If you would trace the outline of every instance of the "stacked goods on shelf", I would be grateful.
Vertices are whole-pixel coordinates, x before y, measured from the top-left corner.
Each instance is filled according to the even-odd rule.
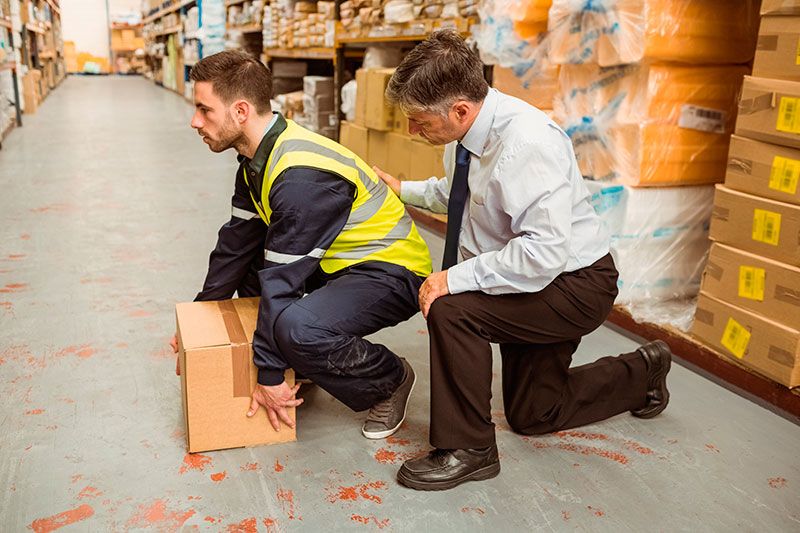
[[[263,2],[258,0],[232,4],[227,4],[226,25],[226,34],[225,49],[243,49],[258,57],[262,49],[262,38]]]
[[[183,48],[183,58],[185,66],[193,66],[201,57],[201,50],[198,32],[200,25],[199,16],[200,14],[198,6],[194,6],[187,10],[185,18],[183,22],[184,39]],[[187,82],[187,86],[191,85]]]
[[[294,117],[297,123],[313,131],[332,139],[336,139],[336,126],[337,122],[334,110],[334,81],[333,77],[315,76],[304,76],[303,81],[303,113]]]
[[[548,17],[548,32],[540,41],[542,51],[535,57],[541,70],[558,67],[558,88],[553,104],[555,119],[571,137],[582,174],[590,187],[620,187],[631,200],[663,212],[656,224],[650,226],[643,212],[623,219],[622,227],[611,217],[613,210],[600,213],[615,240],[612,248],[619,272],[620,302],[625,304],[638,320],[652,319],[653,311],[670,308],[671,314],[657,319],[687,330],[691,323],[691,298],[696,296],[709,244],[706,240],[714,184],[724,180],[729,140],[736,120],[736,99],[756,46],[759,1],[747,0],[731,3],[724,0],[624,0],[588,3],[569,0],[553,0]],[[649,253],[644,264],[638,251],[657,244],[663,250],[681,253]],[[687,214],[683,209],[689,196],[695,200],[692,223],[687,225]],[[638,236],[633,241],[617,239],[613,235]],[[651,191],[638,188],[659,188]]]
[[[355,122],[341,122],[340,142],[350,149],[369,164],[374,165],[402,180],[423,180],[433,176],[440,177],[444,176],[443,157],[444,148],[440,146],[433,146],[426,142],[412,138],[408,129],[408,121],[399,109],[388,104],[384,98],[385,89],[395,69],[378,68],[380,69],[359,69],[356,74],[357,85]]]
[[[798,46],[800,35],[800,0],[764,0],[758,48],[753,67],[754,77],[746,77],[743,85],[735,134],[732,138],[724,185],[717,185],[709,237],[714,241],[704,275],[692,332],[702,341],[733,360],[788,387],[800,386],[800,206],[800,86]]]
[[[262,18],[262,0],[255,0],[253,1],[246,1],[240,4],[228,6],[227,21],[229,27],[246,27],[255,25],[259,25]]]
[[[304,87],[304,83],[303,79],[307,74],[308,67],[307,63],[303,61],[277,60],[272,62],[271,67],[273,86],[273,94],[278,95],[298,91],[302,91]]]
[[[476,0],[389,0],[385,2],[378,0],[347,0],[342,2],[339,9],[342,32],[342,36],[347,38],[384,37],[403,35],[425,35],[436,27],[453,27],[462,32],[468,30],[480,2]]]
[[[335,2],[329,1],[310,2],[305,1],[282,0],[272,4],[265,11],[263,25],[263,34],[264,48],[297,48],[334,47],[334,32]]]
[[[143,58],[143,53],[145,44],[141,34],[142,27],[141,24],[130,24],[112,23],[111,30],[111,41],[112,63],[115,72],[123,74],[136,73],[140,73],[144,70],[145,64]]]

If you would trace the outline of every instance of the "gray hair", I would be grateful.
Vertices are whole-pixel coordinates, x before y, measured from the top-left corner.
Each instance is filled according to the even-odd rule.
[[[389,81],[385,96],[391,102],[398,105],[405,113],[428,112],[446,114],[452,104],[461,99],[480,103],[485,97],[489,88],[483,74],[483,64],[477,52],[471,49],[455,30],[448,29],[435,32],[411,51],[406,56]]]

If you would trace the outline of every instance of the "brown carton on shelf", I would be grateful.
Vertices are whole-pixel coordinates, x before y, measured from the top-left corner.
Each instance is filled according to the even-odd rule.
[[[425,180],[431,177],[435,177],[440,178],[444,177],[444,170],[443,159],[444,147],[432,145],[425,141],[413,139],[410,147],[412,155],[408,179],[416,181]]]
[[[800,15],[800,0],[762,0],[760,11],[761,15]]]
[[[368,156],[366,160],[369,166],[377,166],[382,169],[387,168],[389,159],[388,154],[388,143],[387,132],[379,131],[372,129],[368,129],[368,145],[367,152]]]
[[[366,125],[368,128],[380,131],[391,131],[393,127],[394,117],[394,106],[389,103],[385,97],[386,88],[391,77],[395,69],[387,68],[380,69],[371,69],[367,71],[366,118]]]
[[[741,250],[718,243],[714,243],[711,248],[706,268],[703,274],[701,291],[719,299],[796,329],[800,329],[800,268],[772,260]]]
[[[800,267],[800,206],[759,197],[733,190],[721,185],[717,185],[715,195],[709,236],[711,240],[736,247],[769,258]]]
[[[800,150],[762,142],[734,135],[731,139],[725,182],[726,187],[748,193],[789,203],[800,204]]]
[[[536,107],[543,110],[553,109],[553,102],[558,90],[558,81],[559,71],[557,66],[534,75],[527,72],[517,73],[514,69],[495,65],[493,69],[493,86],[505,94],[519,98]]]
[[[790,147],[800,148],[800,82],[745,76],[739,107],[735,134]]]
[[[393,132],[387,133],[387,167],[382,169],[398,179],[403,180],[407,179],[410,173],[411,163],[412,158],[416,157],[416,154],[412,152],[413,142],[410,137]]]
[[[727,303],[701,292],[699,298],[691,333],[708,345],[735,361],[788,387],[800,386],[800,333],[796,330]]]
[[[366,162],[368,157],[368,131],[365,127],[346,121],[342,121],[340,128],[340,143],[349,149]]]
[[[188,449],[189,453],[292,441],[296,440],[295,430],[283,425],[278,433],[273,431],[263,407],[250,419],[246,415],[256,383],[257,370],[252,361],[252,339],[258,312],[258,298],[245,298],[216,302],[194,302],[177,304],[176,311],[183,405]],[[294,372],[287,369],[285,379],[290,386],[294,386]],[[291,417],[295,419],[295,408],[288,410]]]
[[[753,76],[765,78],[771,78],[800,81],[800,16],[768,16],[762,17],[753,67]]]
[[[395,105],[393,112],[393,122],[392,131],[400,134],[406,136],[411,136],[409,129],[409,122],[406,116],[399,107]]]
[[[355,123],[366,128],[367,98],[367,75],[368,71],[365,69],[358,69],[356,72],[356,81],[357,85]]]

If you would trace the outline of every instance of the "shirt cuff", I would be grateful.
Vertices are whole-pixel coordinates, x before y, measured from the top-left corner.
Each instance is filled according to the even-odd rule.
[[[284,380],[284,370],[279,370],[259,368],[258,371],[258,375],[257,380],[260,385],[268,386],[272,386],[281,384]]]
[[[473,257],[454,266],[448,269],[447,273],[448,289],[450,294],[457,294],[465,292],[476,291],[480,290],[480,286],[477,282],[475,274],[475,264],[478,257]]]
[[[401,181],[400,188],[400,198],[403,203],[419,206],[424,206],[428,187],[427,181]]]

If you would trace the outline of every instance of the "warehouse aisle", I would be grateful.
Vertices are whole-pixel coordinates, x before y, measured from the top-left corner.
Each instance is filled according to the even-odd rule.
[[[497,531],[743,530],[784,531],[800,529],[799,427],[679,366],[671,374],[672,405],[661,417],[648,421],[622,415],[600,424],[537,438],[515,436],[504,421],[498,378],[494,402],[503,472],[498,478],[442,493],[419,493],[398,486],[393,477],[402,460],[426,449],[428,406],[427,332],[421,316],[374,336],[410,360],[420,376],[404,429],[388,441],[368,441],[359,434],[363,414],[354,414],[315,387],[304,390],[296,444],[186,455],[179,385],[167,341],[174,329],[174,302],[192,299],[202,280],[218,226],[229,217],[235,154],[212,155],[188,125],[193,108],[175,95],[140,78],[70,77],[5,143],[0,155],[0,380],[2,435],[0,442],[0,523],[5,531],[47,531],[70,524],[69,531],[195,528],[218,531],[422,530]],[[583,341],[577,361],[631,350],[635,343],[603,327]],[[425,233],[433,248],[441,249],[441,240]]]

